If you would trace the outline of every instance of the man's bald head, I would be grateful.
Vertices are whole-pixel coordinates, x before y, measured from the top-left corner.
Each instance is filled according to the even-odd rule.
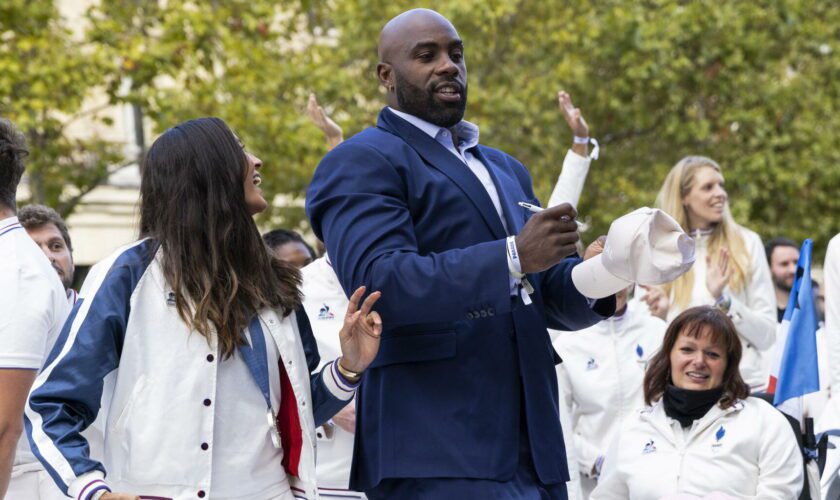
[[[454,27],[448,19],[434,10],[418,8],[404,12],[396,16],[386,23],[380,34],[378,48],[378,55],[381,62],[389,62],[395,50],[405,45],[409,45],[420,38],[431,28],[445,26],[457,34]]]
[[[460,122],[463,117],[467,100],[467,75],[462,42],[451,22],[437,12],[426,9],[414,9],[401,14],[390,20],[382,29],[379,40],[379,61],[377,72],[380,82],[387,90],[388,105],[392,108],[412,115],[439,126],[449,128]]]

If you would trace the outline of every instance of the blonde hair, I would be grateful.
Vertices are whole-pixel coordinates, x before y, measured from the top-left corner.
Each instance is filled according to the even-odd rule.
[[[722,174],[721,167],[712,159],[701,156],[689,156],[682,159],[670,170],[657,196],[656,206],[671,215],[688,234],[690,230],[687,211],[683,201],[694,185],[697,172],[704,167],[710,167]],[[726,248],[730,255],[730,263],[733,267],[733,272],[728,286],[734,291],[741,291],[745,286],[748,278],[751,273],[749,255],[741,228],[733,219],[727,202],[724,207],[723,217],[720,223],[714,225],[709,239],[708,252],[711,257],[712,265],[716,265],[721,248]],[[690,270],[672,282],[664,286],[664,291],[681,310],[689,305],[694,284],[694,276],[693,269]]]

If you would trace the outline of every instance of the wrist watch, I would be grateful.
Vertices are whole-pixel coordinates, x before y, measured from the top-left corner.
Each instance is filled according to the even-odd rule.
[[[729,312],[731,305],[731,297],[727,294],[723,293],[715,302],[713,306],[725,313]]]

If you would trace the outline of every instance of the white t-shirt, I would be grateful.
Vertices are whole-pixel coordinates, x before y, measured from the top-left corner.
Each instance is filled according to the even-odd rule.
[[[0,220],[0,369],[23,369],[40,370],[58,336],[70,310],[66,294],[58,276],[41,250],[31,239],[15,217]],[[41,468],[40,464],[31,452],[26,435],[19,439],[14,464],[14,472]]]

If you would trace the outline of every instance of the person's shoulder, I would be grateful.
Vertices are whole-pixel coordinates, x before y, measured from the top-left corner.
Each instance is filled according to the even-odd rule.
[[[513,156],[499,149],[485,145],[479,143],[478,147],[483,155],[490,160],[509,165],[525,170],[524,165],[517,159]]]
[[[34,287],[46,290],[63,292],[63,286],[56,272],[43,252],[23,229],[7,235],[10,236],[8,252],[4,252],[4,260],[8,258],[5,267],[19,277],[18,287]]]
[[[832,254],[840,252],[840,233],[839,233],[830,239],[827,248],[827,252]]]
[[[159,246],[155,239],[145,238],[123,246],[114,251],[107,257],[94,264],[87,276],[80,292],[80,297],[88,294],[91,286],[97,288],[106,281],[122,286],[129,285],[133,288],[144,274],[154,259]]]
[[[378,161],[389,161],[393,154],[402,147],[407,145],[403,139],[380,128],[370,127],[344,141],[328,152],[319,163],[319,168],[328,165],[336,166],[346,162],[363,161],[366,165]]]
[[[553,342],[554,347],[559,350],[566,350],[571,349],[570,353],[574,354],[583,351],[587,352],[592,349],[599,349],[601,344],[599,341],[606,331],[603,321],[582,329],[574,331],[559,331]]]
[[[736,408],[740,409],[740,412],[749,420],[769,422],[773,422],[779,425],[787,425],[786,418],[782,412],[770,403],[759,397],[751,396],[735,402]]]
[[[749,248],[759,247],[763,250],[764,246],[760,236],[754,231],[744,226],[737,224],[736,229],[742,237]]]
[[[324,281],[325,277],[329,276],[329,273],[334,272],[324,256],[314,260],[300,270],[302,279],[302,288],[305,292],[309,288],[315,287],[320,283]]]

